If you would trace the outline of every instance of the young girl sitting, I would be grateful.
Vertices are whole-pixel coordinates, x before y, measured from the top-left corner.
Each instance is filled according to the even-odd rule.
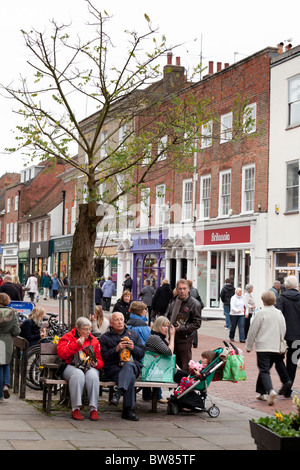
[[[218,355],[213,351],[209,351],[204,351],[201,355],[201,362],[194,362],[192,359],[189,363],[189,367],[190,375],[181,379],[179,387],[174,391],[174,395],[176,398],[198,381],[201,376],[201,371],[205,369]]]

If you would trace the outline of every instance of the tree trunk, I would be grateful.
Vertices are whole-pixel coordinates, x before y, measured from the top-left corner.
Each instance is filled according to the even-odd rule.
[[[78,317],[83,316],[89,317],[92,303],[93,290],[94,272],[93,266],[94,260],[94,249],[97,230],[97,225],[101,218],[96,215],[97,205],[92,203],[79,205],[79,215],[73,238],[71,257],[71,303],[72,308],[71,317],[71,326],[74,327]]]

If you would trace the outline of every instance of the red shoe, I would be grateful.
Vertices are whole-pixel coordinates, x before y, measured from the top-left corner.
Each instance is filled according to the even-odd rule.
[[[99,416],[97,410],[96,411],[95,409],[91,411],[90,415],[90,419],[93,421],[97,421],[99,420]]]
[[[72,411],[72,415],[73,419],[78,420],[83,420],[83,418],[81,414],[79,409],[74,409],[76,410]]]

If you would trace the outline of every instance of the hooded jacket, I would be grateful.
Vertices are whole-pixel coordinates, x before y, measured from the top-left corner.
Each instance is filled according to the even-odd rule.
[[[232,296],[235,294],[235,289],[233,285],[229,283],[225,283],[223,287],[220,294],[221,299],[224,305],[230,305],[230,301]]]
[[[13,338],[19,335],[20,331],[18,317],[16,313],[12,308],[6,307],[0,307],[0,365],[10,364],[12,358],[13,350]]]
[[[110,298],[115,295],[115,286],[112,280],[108,280],[103,284],[102,288],[103,296],[104,297]]]
[[[275,307],[279,309],[283,314],[285,318],[286,324],[286,333],[285,340],[290,341],[300,339],[300,293],[295,289],[288,289],[281,294],[278,298]]]

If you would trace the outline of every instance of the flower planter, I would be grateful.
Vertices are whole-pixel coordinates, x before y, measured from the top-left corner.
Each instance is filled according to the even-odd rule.
[[[300,437],[282,437],[276,434],[267,428],[251,420],[250,421],[250,427],[251,435],[255,442],[257,446],[257,450],[290,450],[288,451],[300,450]]]

